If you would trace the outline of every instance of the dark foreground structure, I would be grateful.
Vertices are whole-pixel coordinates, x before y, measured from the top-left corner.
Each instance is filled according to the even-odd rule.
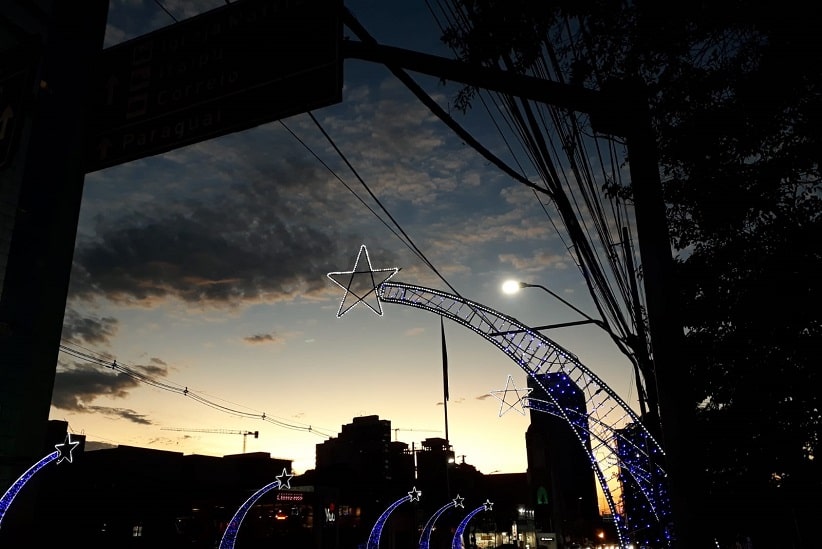
[[[430,539],[430,549],[449,548],[461,519],[488,499],[494,504],[491,511],[478,513],[464,533],[466,548],[491,549],[508,544],[523,548],[562,549],[592,544],[598,533],[613,539],[607,524],[591,519],[572,536],[558,537],[537,527],[534,518],[537,492],[544,492],[545,477],[531,481],[528,473],[484,475],[464,461],[458,463],[446,439],[428,438],[418,446],[391,440],[390,421],[365,415],[344,426],[339,436],[317,445],[317,467],[260,496],[245,517],[236,540],[237,548],[320,549],[357,549],[364,547],[379,516],[415,487],[423,494],[420,500],[401,504],[390,516],[381,535],[380,547],[391,549],[418,548],[423,525],[444,505],[454,501],[461,502],[438,517]],[[0,547],[28,547],[58,544],[91,548],[212,549],[218,547],[229,522],[242,504],[293,466],[291,460],[276,458],[262,451],[217,457],[125,446],[84,452],[85,437],[71,435],[79,443],[71,461],[50,464],[33,477],[6,513],[0,532]],[[50,438],[43,455],[66,439],[66,423],[49,421]]]

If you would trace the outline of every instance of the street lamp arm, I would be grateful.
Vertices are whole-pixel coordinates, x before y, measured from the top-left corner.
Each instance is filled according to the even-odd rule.
[[[519,288],[525,288],[532,287],[539,288],[548,293],[561,302],[585,318],[590,322],[596,324],[610,333],[611,331],[609,326],[604,321],[595,319],[591,317],[587,314],[548,288],[542,285],[523,282],[519,282]]]

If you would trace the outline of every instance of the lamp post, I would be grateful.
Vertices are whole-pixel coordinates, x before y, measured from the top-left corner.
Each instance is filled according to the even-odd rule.
[[[604,331],[614,342],[623,354],[630,360],[633,365],[639,400],[641,414],[654,430],[655,434],[658,434],[658,418],[655,382],[646,349],[640,345],[638,338],[624,338],[617,335],[605,321],[593,318],[548,288],[542,285],[512,280],[508,280],[502,284],[503,293],[512,294],[523,288],[538,288],[544,291],[583,317],[585,320],[560,323],[534,327],[537,330],[543,330],[589,324],[594,324]],[[640,372],[646,377],[644,384]],[[649,418],[648,408],[652,411]]]
[[[537,330],[549,329],[586,324],[594,324],[607,333],[621,351],[631,362],[634,368],[642,422],[655,438],[662,440],[662,427],[660,422],[658,397],[655,373],[644,338],[631,334],[623,338],[616,334],[605,321],[592,318],[584,312],[545,286],[541,285],[512,280],[508,280],[502,284],[503,293],[512,294],[517,292],[522,288],[539,288],[564,304],[582,316],[586,320],[533,327]],[[644,385],[639,371],[646,377]],[[650,414],[646,406],[646,402],[650,410]]]
[[[542,285],[523,282],[519,281],[509,280],[503,283],[502,288],[503,292],[507,294],[512,294],[517,292],[523,288],[539,288],[546,292],[576,312],[586,319],[587,323],[593,323],[598,325],[610,333],[610,328],[601,320],[594,319],[560,296],[548,288]]]

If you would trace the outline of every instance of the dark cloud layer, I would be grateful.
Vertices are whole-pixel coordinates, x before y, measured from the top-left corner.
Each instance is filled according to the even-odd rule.
[[[287,157],[245,167],[245,174],[238,174],[239,182],[217,194],[210,192],[207,198],[159,204],[154,209],[115,215],[97,214],[96,236],[78,243],[70,293],[72,299],[91,299],[98,296],[117,302],[152,304],[153,300],[175,297],[189,303],[227,305],[264,299],[269,300],[287,299],[328,289],[324,274],[333,260],[329,258],[338,244],[340,230],[322,202],[327,191],[314,166],[302,165]]]
[[[245,341],[252,344],[256,344],[273,343],[279,341],[279,338],[273,334],[257,334],[245,337],[244,340]]]
[[[55,407],[67,410],[80,411],[85,411],[88,404],[100,396],[104,395],[116,398],[126,398],[129,390],[137,386],[139,382],[125,375],[103,371],[98,367],[90,365],[76,365],[68,370],[57,370],[52,398],[52,403]]]
[[[62,339],[67,342],[74,343],[101,344],[108,343],[110,339],[116,334],[118,325],[118,320],[112,317],[93,317],[86,315],[82,315],[73,309],[69,308],[65,312],[62,333]]]
[[[92,405],[93,401],[102,396],[123,399],[127,398],[130,390],[138,386],[140,382],[125,374],[109,372],[98,366],[86,364],[75,364],[66,368],[57,369],[52,397],[52,404],[55,408],[77,412],[98,413],[139,424],[148,425],[153,424],[146,416],[128,408],[111,407]],[[160,359],[156,359],[149,365],[132,368],[147,376],[155,379],[167,376],[168,370]]]

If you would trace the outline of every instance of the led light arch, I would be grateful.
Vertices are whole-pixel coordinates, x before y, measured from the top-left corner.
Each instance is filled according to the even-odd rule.
[[[484,504],[476,508],[470,512],[466,516],[460,523],[456,529],[452,542],[452,549],[464,549],[463,534],[468,524],[475,515],[483,511],[490,511],[493,505],[494,504],[487,500]]]
[[[245,517],[254,504],[265,494],[273,489],[290,488],[290,480],[294,475],[288,474],[285,467],[281,474],[277,476],[275,481],[264,486],[257,491],[241,505],[229,523],[222,537],[219,545],[219,549],[233,549],[235,544],[239,529]]]
[[[407,495],[391,504],[379,517],[371,531],[366,546],[367,549],[379,549],[379,545],[383,528],[386,522],[395,509],[403,503],[408,502],[419,501],[422,493],[414,486],[411,491]]]
[[[2,521],[12,502],[29,480],[48,464],[54,462],[58,465],[64,461],[73,462],[73,451],[79,445],[79,441],[71,441],[71,433],[68,433],[64,442],[60,444],[55,445],[55,451],[49,454],[34,464],[17,479],[0,498],[0,529],[2,526]]]
[[[378,315],[382,315],[382,302],[406,305],[426,310],[463,325],[495,345],[520,367],[549,398],[534,409],[555,415],[565,421],[577,438],[588,457],[615,523],[619,544],[625,549],[631,536],[638,529],[616,503],[624,497],[624,487],[630,487],[631,495],[644,498],[657,523],[657,530],[668,541],[673,538],[668,526],[671,513],[667,489],[667,476],[660,466],[664,453],[661,447],[631,408],[613,391],[571,353],[544,335],[511,317],[480,304],[461,297],[425,287],[389,281],[400,269],[373,269],[365,245],[361,245],[353,270],[328,273],[328,278],[346,291],[336,317],[340,317],[362,302]],[[563,406],[563,392],[572,385],[584,396],[585,414],[581,414],[572,406]],[[562,373],[568,379],[564,387],[555,387],[542,383],[540,375]],[[524,412],[526,399],[517,392],[518,402]],[[363,255],[367,258],[367,269],[358,266]],[[641,514],[636,503],[632,501],[632,513]],[[376,299],[376,307],[367,302],[367,298]],[[506,403],[503,396],[501,411]]]
[[[385,281],[378,286],[377,294],[380,301],[420,308],[449,319],[470,329],[497,347],[527,373],[549,398],[539,411],[548,412],[564,420],[576,435],[588,456],[611,513],[614,517],[620,546],[626,548],[634,528],[630,523],[630,517],[624,517],[616,502],[622,497],[622,487],[627,481],[645,499],[662,526],[670,521],[670,502],[665,484],[667,476],[659,464],[664,454],[661,446],[642,423],[637,414],[611,389],[571,353],[549,338],[512,317],[465,298],[429,288],[398,282]],[[539,374],[562,372],[584,395],[587,415],[583,416],[572,408],[563,407],[554,387],[546,386],[538,379]],[[624,429],[638,434],[633,438],[641,438],[645,444],[639,445],[623,436],[613,436]],[[625,459],[626,443],[637,451],[634,459]],[[585,443],[589,438],[591,442],[590,451]],[[665,537],[672,534],[665,529]]]
[[[445,512],[449,509],[459,507],[464,507],[463,502],[464,498],[457,495],[454,499],[437,510],[428,520],[423,529],[419,542],[419,549],[429,549],[431,535],[437,519]]]

